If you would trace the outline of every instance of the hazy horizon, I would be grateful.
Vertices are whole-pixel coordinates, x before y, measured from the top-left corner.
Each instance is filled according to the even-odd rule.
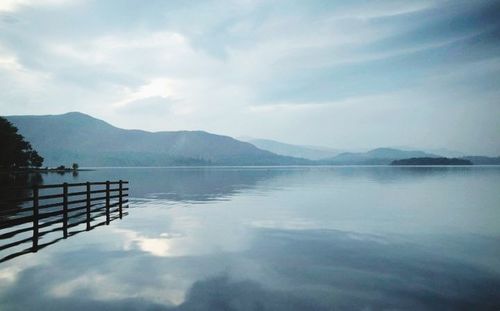
[[[456,150],[443,147],[433,148],[428,148],[409,145],[379,145],[371,147],[346,148],[342,149],[331,146],[322,145],[300,144],[296,144],[292,142],[282,141],[265,137],[260,137],[242,136],[234,137],[221,133],[212,133],[212,134],[231,137],[237,140],[254,144],[253,141],[258,141],[260,140],[273,142],[293,146],[311,149],[337,151],[338,153],[349,152],[365,152],[376,149],[387,148],[411,151],[414,150],[419,151],[423,151],[440,155],[444,153],[457,154],[455,155],[449,155],[446,157],[477,156],[491,156],[495,157],[500,155],[492,153],[493,154],[466,153],[460,150]],[[62,114],[52,114],[36,115],[32,114],[20,115],[9,115],[4,117],[35,116],[55,116],[76,113],[84,113],[77,111],[72,111]],[[122,128],[110,123],[105,120],[96,118],[105,122],[114,127],[126,130],[139,130],[152,133],[165,132],[161,130],[157,131],[153,131],[137,128]],[[188,130],[189,131],[194,131],[207,132],[207,131],[200,129]],[[185,130],[180,129],[178,130],[168,130],[172,132],[181,131],[186,131]],[[83,114],[94,118],[96,117],[87,114]],[[262,149],[267,150],[267,148],[259,148]]]
[[[244,136],[274,140],[290,144],[322,146],[345,150],[354,150],[396,146],[429,150],[445,148],[469,154],[500,155],[500,88],[499,1],[493,1],[363,1],[228,1],[184,2],[153,1],[144,3],[132,1],[7,0],[0,3],[0,87],[3,99],[0,104],[0,115],[44,115],[80,111],[121,128],[153,131],[198,130],[234,137]]]

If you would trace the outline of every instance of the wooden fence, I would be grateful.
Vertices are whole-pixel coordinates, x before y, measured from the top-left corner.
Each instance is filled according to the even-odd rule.
[[[37,251],[42,248],[84,231],[89,231],[99,226],[106,225],[116,219],[121,219],[125,214],[122,209],[128,208],[128,181],[116,181],[56,184],[35,186],[28,189],[16,188],[28,194],[28,197],[0,198],[0,262],[5,261],[24,254]],[[62,236],[47,241],[46,236],[62,230]],[[30,247],[12,252],[9,250],[30,243]],[[85,230],[69,231],[81,225],[85,225]],[[16,189],[10,189],[3,189],[6,193],[10,192],[14,193]],[[2,252],[10,252],[3,257]]]

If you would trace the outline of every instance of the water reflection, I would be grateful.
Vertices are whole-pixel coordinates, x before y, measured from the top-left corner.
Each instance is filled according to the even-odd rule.
[[[18,212],[23,206],[22,199],[30,196],[32,192],[28,189],[35,185],[39,185],[43,184],[43,179],[42,175],[38,173],[20,174],[0,173],[0,221],[18,213]]]
[[[131,190],[131,196],[135,198],[142,198],[165,199],[174,201],[201,202],[227,199],[234,195],[256,189],[275,190],[281,187],[286,187],[337,182],[335,181],[387,183],[411,183],[440,178],[482,178],[499,174],[500,167],[375,167],[236,167],[164,168],[99,168],[89,171],[81,171],[78,176],[50,174],[45,176],[45,183],[96,181],[119,178],[130,181],[135,186]]]
[[[87,310],[92,308],[111,310],[268,310],[395,309],[414,310],[497,309],[500,305],[500,213],[498,209],[500,176],[500,168],[440,168],[436,169],[394,168],[315,168],[205,169],[125,169],[82,172],[78,178],[97,181],[105,175],[130,179],[134,200],[143,201],[142,209],[133,209],[123,222],[109,224],[104,234],[92,232],[60,243],[38,254],[24,256],[0,265],[0,310]],[[59,176],[50,176],[50,183],[62,182]]]
[[[118,175],[120,179],[128,180],[134,185],[131,189],[130,195],[135,198],[154,199],[165,199],[174,201],[197,202],[210,201],[227,198],[239,192],[253,188],[260,182],[280,176],[289,174],[290,170],[271,168],[241,169],[230,168],[141,168],[103,169],[97,169],[93,171],[81,171],[77,177],[50,175],[46,179],[46,183],[75,182],[86,180],[103,180],[112,179]]]
[[[263,230],[258,232],[250,248],[240,253],[222,253],[190,258],[181,257],[165,258],[144,255],[137,251],[95,251],[92,255],[68,252],[41,266],[26,269],[16,276],[16,281],[2,293],[3,301],[14,301],[19,310],[41,310],[58,309],[86,310],[93,308],[112,310],[330,310],[334,308],[352,310],[368,309],[372,310],[389,309],[419,310],[494,309],[500,305],[500,275],[470,264],[447,258],[431,249],[402,242],[393,242],[375,237],[335,231],[307,231]],[[206,275],[193,282],[178,306],[172,300],[172,292],[178,291],[185,281],[200,275]],[[44,309],[38,306],[51,306]]]

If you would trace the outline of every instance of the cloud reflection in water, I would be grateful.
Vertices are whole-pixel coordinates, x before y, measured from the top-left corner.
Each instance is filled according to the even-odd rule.
[[[84,236],[61,242],[45,252],[24,257],[0,267],[0,304],[0,308],[8,310],[252,310],[414,309],[497,309],[500,305],[500,253],[496,203],[499,197],[495,186],[500,180],[500,171],[438,169],[417,171],[386,168],[358,169],[297,169],[273,171],[205,172],[197,190],[201,196],[186,186],[201,173],[185,173],[192,176],[178,179],[181,184],[172,187],[179,190],[179,198],[167,197],[143,202],[142,208],[130,209],[130,215],[122,222],[110,225],[105,232],[90,232]],[[162,175],[148,172],[117,170],[131,178],[131,185],[139,184],[136,199],[143,200],[147,195],[145,185],[152,184],[160,178],[164,193],[172,193],[170,186],[183,171],[168,170]],[[223,186],[212,185],[209,180],[223,182]],[[422,198],[416,204],[408,196]],[[194,198],[204,205],[189,203]],[[161,193],[160,189],[151,189],[152,193]]]

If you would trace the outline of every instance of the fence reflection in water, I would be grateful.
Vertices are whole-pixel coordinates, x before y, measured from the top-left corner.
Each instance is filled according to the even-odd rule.
[[[0,197],[0,263],[27,253],[35,252],[47,246],[74,235],[85,231],[89,231],[97,227],[105,225],[116,219],[120,219],[127,214],[122,210],[128,207],[128,181],[115,181],[78,183],[68,184],[69,183],[34,186],[28,189],[10,189],[1,192],[5,194],[17,194],[12,197]],[[58,235],[50,240],[49,235],[61,231],[63,235]],[[19,197],[19,193],[27,194],[27,197]],[[79,229],[78,226],[84,226],[84,229]],[[29,247],[24,247],[29,243]]]

